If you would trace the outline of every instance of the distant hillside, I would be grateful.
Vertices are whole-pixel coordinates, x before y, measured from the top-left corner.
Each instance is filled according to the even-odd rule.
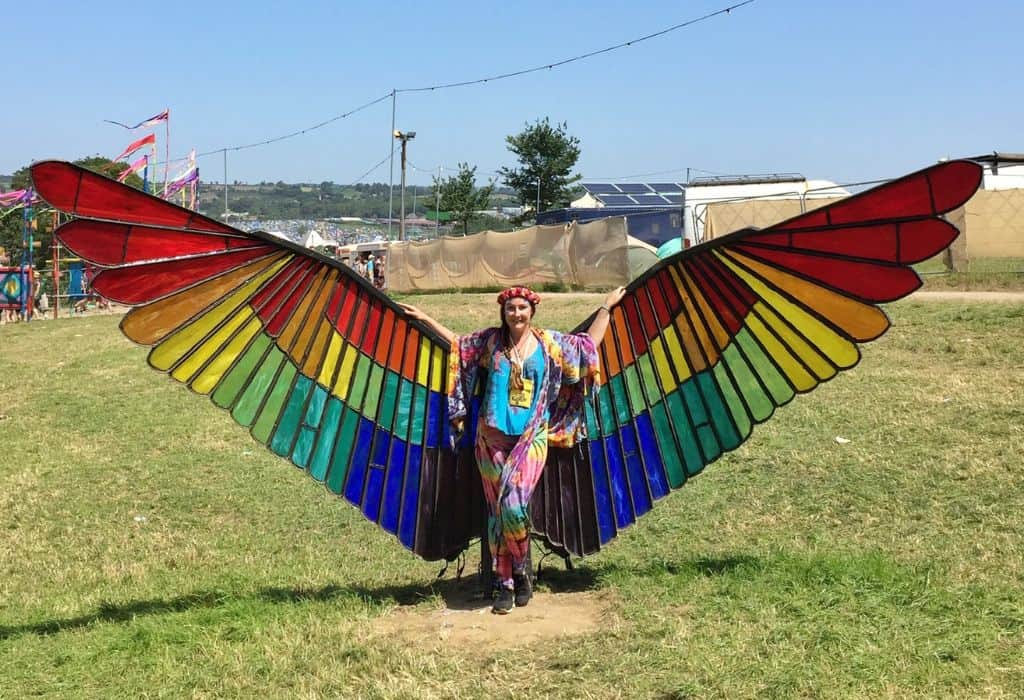
[[[385,183],[338,185],[332,182],[289,184],[285,182],[250,184],[236,182],[227,186],[228,207],[231,212],[242,213],[261,219],[320,219],[345,216],[350,217],[375,218],[387,217],[389,212],[389,185]],[[197,206],[202,213],[211,216],[222,216],[225,208],[224,185],[216,183],[200,183]],[[406,211],[420,213],[433,209],[434,198],[429,188],[406,187]],[[492,197],[492,205],[515,205],[515,195],[510,189],[503,188]],[[394,206],[396,215],[399,207],[400,191],[396,185]]]
[[[7,190],[13,189],[11,185],[13,176],[11,175],[0,175],[0,189]]]

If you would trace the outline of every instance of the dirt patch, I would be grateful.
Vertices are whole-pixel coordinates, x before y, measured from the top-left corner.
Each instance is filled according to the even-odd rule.
[[[480,595],[478,587],[471,582],[464,582],[445,591],[442,595],[440,607],[414,606],[400,606],[378,619],[373,626],[373,634],[392,641],[399,640],[415,647],[456,648],[466,652],[492,650],[497,645],[504,648],[550,639],[596,632],[613,622],[612,607],[608,594],[590,591],[562,592],[537,591],[528,606],[514,609],[507,615],[491,614],[491,603]]]
[[[913,294],[910,298],[916,301],[950,301],[1009,302],[1024,303],[1024,292],[1016,291],[951,291],[920,291]]]

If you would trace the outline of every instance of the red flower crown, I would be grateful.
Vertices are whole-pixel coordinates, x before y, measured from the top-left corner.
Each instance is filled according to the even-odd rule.
[[[540,304],[541,298],[537,293],[524,286],[515,286],[504,290],[497,296],[497,303],[503,306],[509,299],[518,298],[523,298],[535,306]]]

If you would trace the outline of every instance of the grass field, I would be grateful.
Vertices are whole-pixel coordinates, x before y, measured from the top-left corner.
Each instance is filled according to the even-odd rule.
[[[112,316],[5,326],[0,336],[0,697],[551,697],[1024,697],[1024,305],[901,302],[888,308],[895,328],[865,349],[861,365],[780,411],[740,449],[726,456],[595,556],[546,584],[557,591],[594,591],[610,608],[600,632],[523,644],[455,646],[415,645],[377,631],[395,608],[426,612],[442,606],[436,563],[420,562],[348,506],[256,444],[219,409],[145,367],[145,351],[123,339]],[[491,322],[497,311],[491,296],[413,298],[460,331]],[[599,301],[598,295],[549,295],[540,309],[542,323],[566,329]]]
[[[923,276],[925,288],[933,290],[953,289],[968,290],[1024,290],[1024,258],[1005,257],[1007,258],[981,258],[969,260],[964,270],[957,272],[949,272],[939,259],[934,258],[914,267]]]

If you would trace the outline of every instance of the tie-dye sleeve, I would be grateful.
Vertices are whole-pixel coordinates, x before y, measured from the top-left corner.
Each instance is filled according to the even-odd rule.
[[[583,419],[584,403],[592,393],[591,388],[599,377],[598,354],[594,340],[587,334],[564,334],[552,332],[552,355],[557,354],[555,366],[561,370],[560,385],[557,389],[557,396],[551,407],[549,422],[549,444],[558,447],[572,447],[583,434],[585,423]]]
[[[488,350],[489,341],[496,329],[490,328],[458,337],[453,342],[449,356],[448,379],[448,418],[459,429],[468,409],[468,403],[481,365]]]
[[[597,348],[596,344],[592,337],[586,333],[574,334],[564,334],[552,331],[552,336],[561,354],[560,360],[562,376],[561,380],[562,384],[575,384],[582,379],[596,381],[599,375],[599,366]]]

